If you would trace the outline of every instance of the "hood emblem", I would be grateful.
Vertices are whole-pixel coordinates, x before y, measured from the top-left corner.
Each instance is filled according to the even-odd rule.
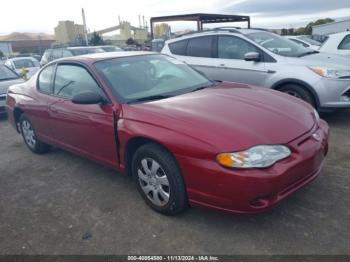
[[[320,140],[321,142],[321,136],[319,134],[315,133],[312,134],[313,139],[314,139],[319,142]]]

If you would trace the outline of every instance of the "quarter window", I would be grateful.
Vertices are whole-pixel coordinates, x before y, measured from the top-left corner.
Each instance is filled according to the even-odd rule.
[[[206,37],[199,37],[190,39],[187,48],[187,54],[188,56],[199,57],[212,57],[213,46],[212,41],[213,43],[213,37],[209,36],[204,36]]]
[[[87,70],[80,66],[70,65],[59,65],[57,69],[55,80],[54,91],[55,95],[63,97],[68,99],[72,99],[76,95],[83,92],[89,91],[93,91],[97,92],[101,94],[102,91],[96,82]]]
[[[350,50],[350,34],[348,35],[343,39],[338,48],[339,49],[346,50]]]
[[[186,50],[188,41],[186,40],[182,40],[184,41],[180,41],[169,44],[169,48],[172,54],[181,55],[186,55]]]
[[[219,36],[218,39],[218,56],[219,58],[244,60],[245,54],[251,52],[259,52],[259,50],[253,45],[244,40],[237,37],[229,36]]]
[[[52,92],[51,85],[52,76],[54,71],[55,65],[51,65],[42,70],[39,76],[38,85],[39,90],[42,92],[46,93],[50,93]]]

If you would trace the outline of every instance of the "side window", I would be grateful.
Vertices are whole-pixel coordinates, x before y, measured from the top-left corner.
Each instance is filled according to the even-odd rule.
[[[342,41],[339,46],[338,49],[345,50],[350,50],[350,35],[347,35]]]
[[[229,36],[219,36],[218,39],[218,56],[219,58],[244,60],[244,57],[246,53],[253,52],[261,52],[255,46],[244,40],[237,37]]]
[[[180,41],[169,44],[169,48],[172,54],[181,55],[186,55],[186,50],[188,41],[187,40],[184,40]]]
[[[199,37],[190,39],[188,44],[187,47],[187,54],[188,56],[199,57],[212,57],[213,47],[213,37],[211,36],[207,36],[203,37]]]
[[[94,91],[102,94],[102,91],[93,78],[86,69],[80,66],[72,65],[59,65],[56,72],[54,88],[54,94],[68,99],[72,99],[76,95],[83,92],[88,91]]]
[[[53,60],[58,59],[62,57],[62,49],[60,48],[56,49],[55,48],[52,52],[51,56],[51,60]]]
[[[42,92],[50,94],[52,92],[51,85],[52,76],[54,72],[55,65],[51,65],[42,70],[39,76],[38,83],[38,89]]]

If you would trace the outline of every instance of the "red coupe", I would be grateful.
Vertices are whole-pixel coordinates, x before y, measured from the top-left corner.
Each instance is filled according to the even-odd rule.
[[[252,214],[266,211],[317,177],[320,173],[328,148],[328,126],[311,106],[298,99],[279,92],[240,84],[210,81],[204,76],[185,64],[168,56],[147,52],[119,52],[87,55],[54,61],[43,68],[27,82],[10,87],[7,98],[8,119],[22,136],[29,149],[36,153],[45,153],[52,145],[81,155],[134,177],[138,190],[148,205],[162,214],[174,215],[184,210],[188,205],[205,207],[232,213]]]

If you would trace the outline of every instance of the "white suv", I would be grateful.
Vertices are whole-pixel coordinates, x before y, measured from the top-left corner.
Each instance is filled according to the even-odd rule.
[[[190,34],[167,41],[161,52],[172,56],[191,65],[214,80],[237,82],[276,89],[305,100],[317,108],[350,108],[350,59],[335,55],[326,54],[300,46],[290,40],[264,30],[253,29],[219,28],[212,30]]]

